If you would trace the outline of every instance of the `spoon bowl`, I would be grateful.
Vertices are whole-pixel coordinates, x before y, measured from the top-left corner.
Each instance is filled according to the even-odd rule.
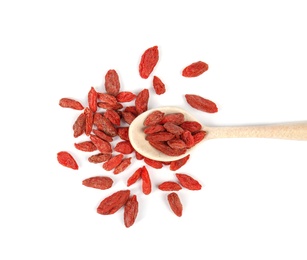
[[[155,109],[148,110],[136,117],[130,125],[129,130],[129,139],[131,144],[137,152],[148,158],[159,161],[164,161],[164,162],[177,160],[186,156],[196,148],[197,146],[188,149],[186,153],[182,155],[178,156],[170,156],[163,153],[151,146],[149,142],[145,139],[146,135],[143,131],[145,127],[144,127],[143,123],[147,116],[153,112],[158,110],[166,114],[175,113],[180,113],[184,114],[185,121],[196,121],[200,123],[194,116],[190,114],[182,108],[169,106],[164,107],[160,107]]]
[[[196,121],[202,125],[202,129],[207,133],[203,141],[206,140],[220,138],[269,138],[293,140],[307,140],[307,121],[264,125],[242,126],[209,127],[204,125],[196,118],[182,108],[170,106],[166,106],[148,110],[136,117],[130,125],[129,130],[129,139],[131,144],[136,151],[142,155],[148,158],[159,161],[164,161],[164,162],[177,160],[186,156],[196,149],[201,143],[201,142],[186,151],[186,153],[178,156],[170,156],[163,153],[151,146],[149,142],[145,139],[146,135],[144,132],[144,127],[143,123],[147,116],[153,112],[158,110],[166,114],[177,113],[181,113],[184,115],[185,121]]]

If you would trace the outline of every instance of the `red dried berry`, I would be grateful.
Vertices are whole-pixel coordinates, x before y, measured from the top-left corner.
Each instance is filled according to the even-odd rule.
[[[106,134],[112,137],[113,137],[117,135],[117,131],[115,127],[110,121],[110,120],[106,118],[106,117],[99,113],[95,113],[94,116],[94,125],[96,125],[97,129],[104,132]]]
[[[180,113],[172,113],[165,115],[161,122],[159,123],[164,124],[166,124],[164,123],[170,122],[174,124],[179,125],[183,123],[184,121],[184,114]]]
[[[134,224],[138,214],[138,203],[136,195],[133,195],[133,196],[129,198],[125,205],[124,210],[124,223],[127,228],[128,228]]]
[[[136,159],[139,160],[143,160],[144,158],[145,157],[136,151],[134,151],[135,153]]]
[[[159,132],[155,133],[146,135],[145,139],[148,141],[152,142],[167,141],[172,139],[176,136],[174,134],[167,132]]]
[[[125,106],[124,112],[129,112],[135,115],[136,117],[138,114],[138,113],[135,106],[127,106],[126,108]]]
[[[208,64],[204,62],[200,61],[193,63],[184,68],[182,72],[182,76],[187,77],[196,77],[202,74],[206,71],[208,70]]]
[[[200,131],[194,134],[193,135],[194,141],[194,145],[195,145],[200,142],[204,139],[207,133],[205,132],[207,131]]]
[[[134,150],[134,149],[130,142],[128,141],[121,141],[117,143],[114,148],[114,151],[124,154],[129,154],[133,152]]]
[[[81,113],[77,118],[73,125],[73,136],[76,138],[82,135],[85,131],[85,127],[86,117],[84,113]]]
[[[91,109],[87,107],[84,109],[85,119],[85,134],[88,135],[91,133],[93,126],[94,118],[94,114],[92,110],[91,112]]]
[[[148,126],[145,128],[144,129],[144,133],[147,134],[151,134],[159,132],[161,132],[165,131],[165,129],[163,125],[158,124],[156,125],[152,125]]]
[[[153,78],[153,86],[156,94],[159,95],[164,94],[166,90],[165,85],[159,77],[155,76]]]
[[[190,133],[196,132],[201,130],[202,126],[201,124],[195,121],[187,121],[183,122],[180,126],[182,129],[192,132]]]
[[[122,91],[124,92],[119,92],[116,96],[117,101],[122,103],[125,102],[129,102],[133,101],[136,97],[137,96],[133,93],[128,91]]]
[[[144,162],[148,165],[152,167],[157,169],[161,169],[163,167],[163,163],[159,161],[148,158],[144,158]]]
[[[94,129],[92,130],[94,134],[103,140],[107,141],[108,142],[112,142],[113,140],[113,138],[102,131],[97,129]]]
[[[110,159],[112,155],[109,152],[108,154],[104,153],[101,153],[93,155],[88,158],[88,161],[92,163],[101,163],[106,161]]]
[[[130,190],[120,190],[107,197],[103,200],[102,200],[97,209],[97,213],[104,215],[114,214],[116,212],[123,206],[124,206],[129,198],[130,194]]]
[[[124,156],[122,155],[124,154],[120,154],[113,156],[102,165],[103,169],[107,170],[105,171],[110,171],[117,167],[121,162]]]
[[[76,161],[73,156],[69,153],[65,151],[62,151],[57,153],[57,159],[60,164],[66,167],[70,168],[74,170],[78,170],[78,165]]]
[[[176,215],[179,217],[183,216],[182,215],[183,207],[179,197],[177,193],[173,192],[169,194],[168,194],[167,198],[169,203],[169,205],[171,209],[174,213]]]
[[[187,149],[175,149],[170,147],[166,144],[163,142],[149,142],[151,146],[152,146],[156,149],[165,154],[169,156],[179,156],[185,154]]]
[[[145,165],[144,167],[143,165],[141,173],[142,185],[142,190],[145,195],[147,195],[151,193],[151,189],[152,190],[150,177],[147,169]]]
[[[122,140],[129,141],[129,127],[120,127],[118,128],[117,129],[117,133],[118,135]]]
[[[194,138],[190,131],[187,131],[187,130],[183,132],[181,136],[181,138],[185,143],[187,148],[190,148],[194,146],[195,144]]]
[[[119,78],[117,72],[113,69],[112,69],[108,71],[105,76],[105,89],[108,94],[115,96],[119,93],[120,89],[120,83]]]
[[[82,141],[84,142],[76,143],[74,144],[75,148],[81,151],[88,152],[92,152],[97,150],[97,148],[93,142],[91,141]]]
[[[95,89],[93,88],[95,87],[91,87],[91,88],[88,94],[88,105],[91,110],[91,111],[96,112],[97,108],[97,93]]]
[[[119,126],[120,124],[120,117],[119,115],[115,110],[111,109],[107,109],[105,113],[104,114],[105,117],[114,125]]]
[[[158,189],[162,190],[163,191],[177,191],[182,189],[182,187],[177,182],[171,181],[166,181],[158,185]]]
[[[140,91],[136,97],[135,102],[135,107],[138,114],[140,114],[146,111],[147,111],[148,107],[149,96],[149,92],[148,89],[142,89],[144,90]]]
[[[141,166],[140,168],[139,168],[129,177],[127,181],[127,185],[128,187],[135,183],[136,183],[137,180],[141,178],[141,174],[143,169],[142,168]]]
[[[174,139],[167,141],[167,143],[171,148],[176,149],[183,149],[187,148],[185,142],[183,140],[179,139]]]
[[[171,162],[170,165],[170,170],[175,171],[179,169],[184,165],[186,164],[190,157],[190,155],[188,155],[182,158]]]
[[[107,104],[111,106],[115,106],[118,103],[116,97],[108,93],[105,93],[97,92],[97,99],[101,101],[102,103]]]
[[[95,135],[91,134],[90,137],[91,140],[97,148],[101,153],[112,153],[112,148],[109,142],[106,141],[102,139]]]
[[[168,122],[163,125],[167,132],[168,131],[170,133],[171,133],[177,136],[181,135],[184,131],[181,127],[173,123],[169,122]]]
[[[136,117],[136,115],[130,112],[123,111],[122,113],[122,117],[125,122],[130,125],[132,122]]]
[[[124,158],[120,163],[118,166],[116,166],[113,172],[114,174],[118,174],[122,172],[131,164],[131,160],[132,158],[130,157],[128,158]]]
[[[83,105],[79,102],[73,99],[67,98],[62,98],[61,100],[60,98],[59,104],[61,107],[66,108],[70,108],[76,110],[82,110],[84,109]]]
[[[164,116],[164,112],[162,112],[158,110],[151,112],[145,119],[143,123],[144,127],[145,126],[155,125],[160,123]]]
[[[192,107],[198,110],[209,113],[214,113],[218,112],[218,109],[215,103],[210,100],[204,98],[198,95],[190,94],[186,94],[185,97],[188,104]]]
[[[113,180],[109,177],[105,176],[97,176],[95,177],[91,177],[86,179],[82,181],[82,184],[85,186],[97,189],[105,190],[111,188],[113,184]]]
[[[110,104],[102,102],[98,102],[97,105],[100,108],[106,109],[110,109],[117,110],[123,108],[123,106],[119,103]]]
[[[196,180],[190,176],[186,174],[180,173],[176,173],[176,176],[180,184],[184,187],[190,190],[200,190],[202,187],[200,183]]]
[[[159,59],[159,55],[158,46],[154,46],[150,48],[149,48],[142,54],[141,59],[139,65],[139,73],[142,78],[147,79],[153,70],[157,63]]]

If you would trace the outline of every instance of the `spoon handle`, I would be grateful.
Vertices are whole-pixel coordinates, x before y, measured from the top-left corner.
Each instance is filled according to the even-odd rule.
[[[272,138],[294,140],[307,140],[307,121],[303,122],[278,124],[249,126],[213,127],[204,128],[207,132],[206,139],[221,138]]]

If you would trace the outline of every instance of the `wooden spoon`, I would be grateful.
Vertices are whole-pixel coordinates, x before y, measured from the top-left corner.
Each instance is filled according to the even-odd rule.
[[[247,126],[213,127],[203,126],[202,130],[208,132],[204,140],[219,138],[272,138],[292,140],[307,140],[307,121],[302,122],[288,123],[277,124],[261,125]],[[170,161],[177,160],[184,157],[193,151],[200,143],[193,147],[187,150],[185,154],[178,156],[169,156],[157,150],[149,144],[145,137],[146,136],[143,131],[144,127],[143,122],[148,115],[154,111],[158,110],[166,114],[175,113],[183,113],[186,121],[196,121],[200,123],[196,118],[181,108],[177,107],[162,107],[149,110],[143,113],[134,119],[129,128],[129,138],[131,143],[135,150],[144,156],[151,159],[161,161]]]

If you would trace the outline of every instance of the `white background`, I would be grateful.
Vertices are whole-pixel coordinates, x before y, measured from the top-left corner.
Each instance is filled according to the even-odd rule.
[[[87,92],[92,85],[103,91],[104,76],[107,70],[116,68],[120,77],[122,90],[137,92],[144,88],[150,89],[149,108],[168,105],[176,105],[186,108],[204,124],[216,126],[266,124],[307,120],[306,77],[307,66],[306,7],[303,1],[159,1],[0,1],[0,26],[1,144],[0,219],[1,259],[175,259],[179,257],[193,259],[307,259],[307,173],[306,158],[307,142],[299,141],[251,139],[212,140],[204,143],[191,155],[191,160],[178,172],[185,172],[196,178],[204,186],[201,191],[179,191],[185,211],[180,219],[170,211],[165,198],[166,194],[158,190],[156,186],[160,181],[174,179],[174,173],[165,168],[159,171],[148,167],[153,183],[153,192],[146,196],[141,193],[140,183],[131,186],[131,191],[139,196],[139,214],[135,224],[128,229],[123,225],[122,210],[109,217],[96,214],[96,207],[103,198],[117,190],[126,188],[125,183],[130,174],[142,164],[134,160],[128,171],[116,176],[103,171],[100,165],[89,164],[86,160],[88,155],[74,149],[71,126],[79,112],[59,107],[58,100],[63,97],[74,98],[86,104]],[[165,81],[167,92],[159,97],[152,90],[151,79],[141,79],[138,73],[138,63],[144,50],[155,45],[159,47],[160,59],[153,73]],[[220,110],[215,114],[207,114],[188,107],[183,97],[185,93],[199,94],[215,102]],[[107,175],[115,179],[111,190],[101,191],[81,186],[82,179],[96,175]],[[188,79],[181,76],[182,68],[198,59],[209,63],[209,70],[198,78]],[[57,164],[56,155],[59,150],[69,150],[79,161],[80,171],[74,171]]]

